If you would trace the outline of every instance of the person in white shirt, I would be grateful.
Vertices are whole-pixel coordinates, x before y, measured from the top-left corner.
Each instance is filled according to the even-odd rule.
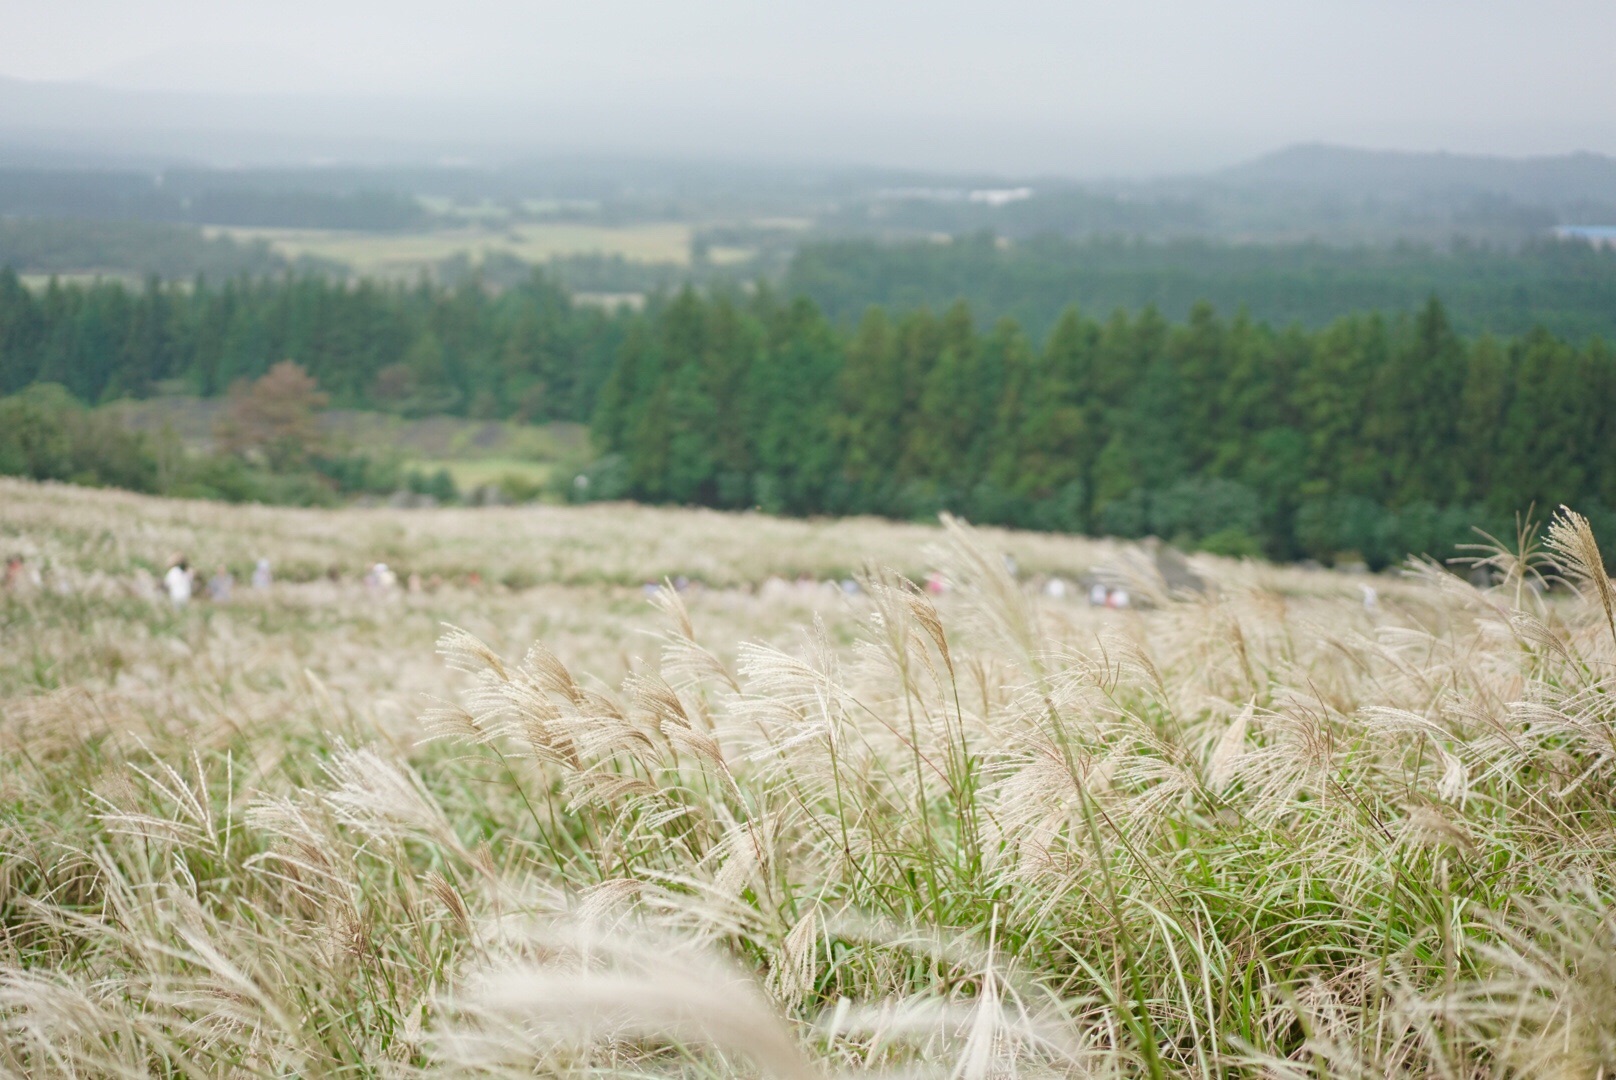
[[[184,607],[190,601],[192,589],[192,579],[186,560],[182,557],[176,557],[164,577],[164,585],[170,599],[176,608]]]
[[[256,590],[266,589],[271,586],[273,579],[270,561],[266,558],[259,558],[256,564],[251,577],[252,587]]]

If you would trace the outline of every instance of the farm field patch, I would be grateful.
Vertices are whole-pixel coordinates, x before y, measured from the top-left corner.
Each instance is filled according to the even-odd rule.
[[[557,256],[598,254],[623,258],[634,262],[688,265],[692,227],[682,223],[650,223],[618,227],[559,223],[521,223],[492,230],[473,226],[395,233],[359,232],[328,230],[210,227],[208,233],[229,235],[241,241],[263,240],[288,259],[306,256],[342,263],[359,275],[386,277],[410,276],[460,254],[475,264],[488,254],[500,253],[538,264]]]

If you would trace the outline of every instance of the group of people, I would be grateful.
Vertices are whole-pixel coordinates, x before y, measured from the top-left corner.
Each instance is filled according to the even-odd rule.
[[[173,556],[162,580],[164,590],[175,607],[185,607],[199,591],[210,601],[221,603],[229,601],[235,585],[234,577],[226,566],[220,564],[211,577],[201,582],[199,572],[190,565],[183,554]],[[249,582],[255,590],[267,589],[274,583],[270,560],[261,557],[256,563]]]
[[[1125,609],[1131,606],[1130,596],[1125,589],[1096,582],[1088,590],[1088,601],[1090,606],[1114,609]],[[1065,600],[1070,594],[1073,588],[1065,579],[1057,576],[1049,578],[1042,587],[1042,594],[1050,599]]]
[[[381,561],[372,565],[362,579],[367,590],[374,595],[386,595],[401,587],[399,573]],[[403,589],[412,594],[435,592],[444,585],[441,575],[434,574],[424,579],[420,573],[411,571],[402,581]],[[481,575],[474,571],[465,576],[465,584],[472,588],[480,587],[482,583]]]
[[[236,581],[226,565],[219,565],[212,576],[204,579],[183,554],[177,554],[170,561],[161,583],[164,592],[175,607],[184,607],[194,598],[204,598],[212,602],[229,602]],[[382,597],[403,590],[413,593],[435,591],[443,584],[438,574],[424,580],[419,573],[412,572],[404,579],[383,561],[368,566],[360,579],[366,591],[375,596]],[[250,577],[251,588],[256,591],[269,589],[274,581],[270,560],[259,558]],[[341,568],[333,566],[326,576],[333,585],[343,580]],[[466,580],[473,588],[481,584],[481,576],[473,572]]]

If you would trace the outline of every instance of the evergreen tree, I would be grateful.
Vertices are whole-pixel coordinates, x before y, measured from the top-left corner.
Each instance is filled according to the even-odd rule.
[[[898,359],[895,333],[884,311],[876,307],[866,312],[848,346],[845,364],[838,379],[837,392],[839,411],[833,425],[846,479],[856,488],[867,490],[881,487],[895,476],[903,445],[906,406],[903,368]]]
[[[1297,376],[1294,407],[1300,429],[1307,433],[1309,451],[1304,496],[1364,495],[1385,490],[1385,470],[1370,437],[1376,422],[1369,414],[1376,373],[1386,366],[1389,349],[1385,325],[1378,315],[1344,319],[1323,330]]]
[[[1171,399],[1163,392],[1162,403],[1175,413],[1183,467],[1197,472],[1211,467],[1218,457],[1219,440],[1227,435],[1224,419],[1229,377],[1243,375],[1228,352],[1227,333],[1209,303],[1200,302],[1192,308],[1188,322],[1170,333],[1163,367],[1172,386]]]
[[[806,300],[797,300],[775,315],[768,328],[767,353],[754,368],[750,397],[758,409],[756,499],[765,509],[802,514],[823,509],[838,472],[836,445],[830,420],[835,409],[837,381],[843,360],[836,333],[817,308]]]
[[[1433,297],[1416,317],[1403,342],[1396,348],[1373,382],[1373,424],[1365,430],[1387,466],[1385,481],[1394,504],[1445,500],[1464,490],[1462,466],[1452,451],[1458,441],[1458,419],[1466,371],[1463,345],[1453,332],[1441,303]]]
[[[1586,356],[1542,331],[1536,331],[1517,344],[1517,378],[1499,438],[1499,462],[1495,508],[1503,512],[1535,503],[1546,511],[1574,499],[1588,486],[1584,467],[1598,430],[1593,411],[1583,404],[1589,385]]]
[[[0,395],[15,393],[38,377],[40,359],[39,355],[46,325],[38,303],[13,270],[0,266]]]
[[[1094,390],[1092,373],[1097,333],[1074,309],[1068,309],[1052,332],[1035,371],[1020,430],[1015,434],[1019,477],[1013,485],[1017,494],[1034,500],[1051,498],[1074,482],[1087,486],[1091,466],[1097,452],[1102,408]]]
[[[1499,444],[1515,377],[1509,352],[1488,335],[1475,343],[1470,350],[1457,424],[1457,442],[1452,452],[1459,456],[1465,471],[1465,486],[1454,496],[1464,499],[1479,499],[1506,513],[1514,508],[1499,483],[1505,479],[1498,472],[1501,448]]]
[[[939,327],[937,355],[922,378],[915,415],[909,421],[910,440],[906,450],[906,476],[935,481],[941,490],[952,492],[968,490],[976,478],[970,473],[971,451],[992,413],[993,399],[981,396],[989,379],[984,373],[985,358],[977,343],[968,308],[961,301],[946,313]]]

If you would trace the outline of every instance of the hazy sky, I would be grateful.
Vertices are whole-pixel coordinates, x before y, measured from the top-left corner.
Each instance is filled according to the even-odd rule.
[[[600,146],[745,150],[749,147],[901,163],[1133,171],[1216,164],[1298,140],[1510,154],[1616,148],[1616,0],[1112,0],[1076,3],[856,0],[273,0],[0,0],[0,74],[35,80],[80,80],[145,89],[330,94],[445,99],[576,118],[569,139],[598,131]]]

